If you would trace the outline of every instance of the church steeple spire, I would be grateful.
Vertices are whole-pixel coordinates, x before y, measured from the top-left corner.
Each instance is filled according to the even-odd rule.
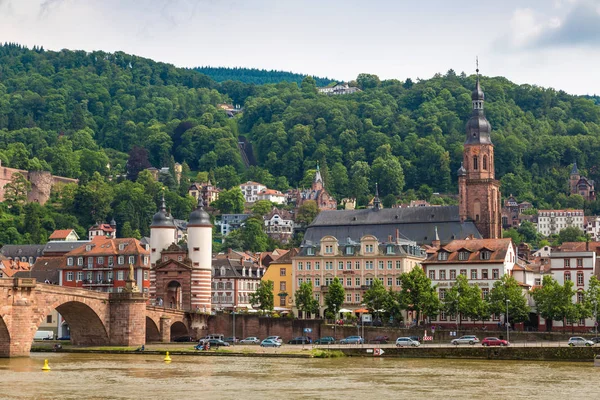
[[[481,88],[479,72],[478,60],[477,58],[476,81],[475,89],[472,92],[472,115],[466,126],[466,133],[467,135],[465,144],[491,144],[491,139],[490,135],[491,131],[491,126],[485,117],[484,110],[485,94]]]

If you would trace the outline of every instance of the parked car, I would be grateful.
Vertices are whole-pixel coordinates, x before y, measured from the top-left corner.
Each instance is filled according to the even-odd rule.
[[[600,343],[600,337],[594,337],[590,339],[589,340],[591,341],[595,343],[595,344]]]
[[[239,344],[260,344],[260,340],[256,337],[248,337],[239,341]]]
[[[384,325],[383,324],[382,320],[378,319],[377,319],[372,322],[372,326],[376,327],[380,327]]]
[[[342,344],[364,344],[364,339],[360,336],[348,336],[347,338],[341,339],[339,343]]]
[[[262,347],[279,347],[281,346],[281,342],[278,341],[273,339],[269,339],[267,338],[262,341],[260,345]]]
[[[397,348],[398,347],[416,347],[420,346],[420,342],[412,339],[411,337],[400,337],[398,338],[397,338],[395,343]]]
[[[582,337],[571,337],[568,342],[568,345],[572,347],[575,346],[593,346],[595,343]]]
[[[230,344],[220,339],[206,339],[212,348],[213,347],[222,347],[220,346],[226,347],[230,346]]]
[[[421,338],[418,336],[409,336],[409,338],[420,343],[421,343]]]
[[[173,342],[191,342],[196,341],[190,336],[181,336],[173,339]]]
[[[304,337],[297,337],[289,341],[288,340],[288,344],[311,344],[312,342],[312,340],[308,337],[302,336]]]
[[[238,343],[240,339],[236,337],[228,337],[224,339],[225,342],[232,343]]]
[[[268,339],[278,341],[281,345],[282,341],[282,338],[279,336],[269,336],[264,340]]]
[[[495,337],[486,337],[481,341],[482,346],[507,346],[510,344],[507,340],[503,340]]]
[[[62,341],[68,341],[70,340],[70,336],[62,336],[58,338],[57,339],[57,340]]]
[[[314,341],[314,344],[335,344],[335,340],[333,337],[329,336],[324,336],[326,337],[321,337],[321,338]]]
[[[459,338],[451,340],[451,344],[455,345],[466,344],[475,345],[473,344],[479,343],[479,339],[476,336],[472,335],[466,335]]]
[[[370,343],[379,344],[387,344],[389,340],[389,337],[384,335],[379,335],[381,336],[376,336],[374,339],[370,340]]]

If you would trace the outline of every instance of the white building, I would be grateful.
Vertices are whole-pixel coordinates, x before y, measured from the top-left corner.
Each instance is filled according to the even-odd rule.
[[[511,239],[472,239],[470,240],[455,240],[446,245],[442,246],[429,256],[427,260],[422,263],[425,273],[432,281],[432,285],[437,285],[439,298],[443,301],[445,294],[455,283],[457,276],[461,274],[466,276],[470,285],[477,285],[481,288],[483,297],[487,296],[493,287],[494,283],[501,279],[503,275],[512,273],[517,260],[516,249]],[[442,311],[435,321],[441,324],[456,323],[456,316],[446,315]],[[471,321],[462,317],[461,324],[481,323],[481,321]],[[491,323],[495,326],[500,320],[500,316],[493,316]]]
[[[583,302],[585,293],[589,286],[589,280],[594,273],[594,269],[596,261],[596,253],[593,251],[553,251],[550,256],[551,262],[551,267],[550,271],[553,277],[559,284],[563,285],[567,281],[573,281],[573,288],[576,292],[572,299],[574,303],[578,303]],[[575,327],[586,328],[592,328],[594,325],[594,318],[587,319],[575,322]],[[563,327],[563,321],[553,321],[553,328],[559,327]],[[567,322],[567,326],[571,327],[571,323]],[[541,320],[540,325],[545,321]]]
[[[318,88],[318,92],[322,94],[331,95],[338,95],[351,94],[362,90],[356,87],[351,87],[346,83],[339,83],[334,86],[331,86]]]
[[[292,238],[294,231],[294,224],[293,215],[288,211],[279,209],[275,207],[270,213],[264,216],[265,230],[268,236],[283,243],[287,243]]]
[[[259,193],[267,188],[266,186],[256,182],[249,181],[239,185],[240,188],[245,198],[245,202],[249,203],[253,203],[257,201]]]
[[[570,227],[575,227],[584,232],[584,214],[583,210],[539,210],[538,215],[537,232],[545,236],[548,236],[554,234],[558,234],[563,229]]]
[[[257,196],[257,201],[263,200],[267,200],[273,203],[278,204],[285,204],[287,201],[287,196],[281,192],[277,190],[271,189],[262,189]]]
[[[238,229],[242,226],[244,221],[250,217],[250,214],[222,214],[220,220],[216,224],[220,226],[220,230],[223,237],[227,236],[231,232]]]
[[[593,241],[595,241],[599,240],[600,236],[600,217],[598,216],[593,216],[595,217],[590,217],[586,218],[585,229],[585,233],[589,235]]]

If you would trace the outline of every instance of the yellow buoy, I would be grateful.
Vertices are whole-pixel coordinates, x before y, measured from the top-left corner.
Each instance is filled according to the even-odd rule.
[[[48,360],[46,358],[44,361],[44,366],[42,368],[43,371],[49,371],[51,370],[48,364]]]
[[[171,360],[171,358],[168,351],[167,350],[166,355],[164,359],[165,362],[170,362]]]

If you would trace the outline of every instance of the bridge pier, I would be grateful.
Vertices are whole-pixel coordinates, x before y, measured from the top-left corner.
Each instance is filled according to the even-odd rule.
[[[109,297],[110,307],[110,344],[117,346],[140,346],[146,343],[146,307],[147,297],[140,293],[111,293]]]
[[[10,299],[10,310],[6,307],[0,307],[0,314],[3,322],[0,321],[0,357],[13,357],[28,356],[31,348],[33,337],[38,328],[31,325],[31,321],[35,319],[33,291],[37,282],[33,279],[15,279],[10,286],[2,286],[2,297]]]
[[[170,336],[171,330],[171,318],[165,315],[164,315],[160,317],[160,326],[161,342],[166,342],[166,343],[170,342],[171,338],[171,334]]]

